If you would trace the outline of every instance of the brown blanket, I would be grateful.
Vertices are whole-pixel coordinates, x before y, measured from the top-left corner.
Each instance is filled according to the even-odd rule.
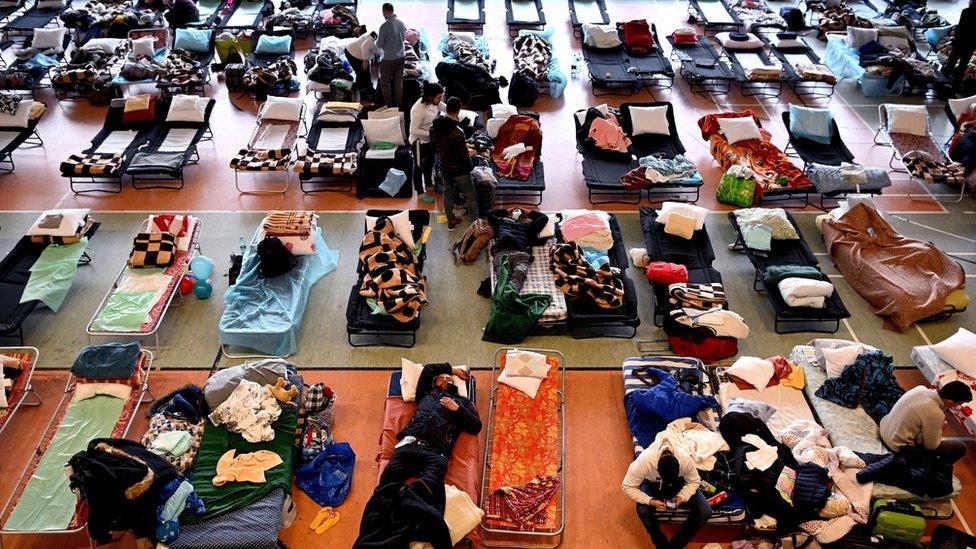
[[[943,312],[947,295],[965,286],[965,276],[962,268],[930,243],[907,238],[899,234],[871,207],[861,203],[837,220],[828,220],[824,223],[823,234],[830,256],[849,284],[870,303],[875,314],[884,318],[884,328],[903,331],[914,323]]]

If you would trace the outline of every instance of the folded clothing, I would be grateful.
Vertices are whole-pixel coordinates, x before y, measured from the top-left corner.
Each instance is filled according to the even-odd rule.
[[[645,275],[649,281],[656,283],[668,285],[688,282],[688,271],[685,265],[656,261],[648,264],[645,271]]]
[[[655,48],[654,39],[648,23],[644,18],[623,23],[623,42],[628,51],[637,54],[645,54]]]
[[[796,265],[774,265],[767,268],[763,276],[764,284],[768,287],[774,287],[778,286],[779,282],[787,278],[802,278],[826,281],[829,279],[820,270],[812,266]]]
[[[605,215],[601,215],[595,212],[590,212],[564,220],[559,223],[559,228],[565,242],[574,242],[584,247],[596,250],[608,250],[614,245],[608,221]]]
[[[830,282],[806,278],[791,277],[780,280],[777,286],[780,293],[786,303],[792,307],[801,307],[824,308],[826,299],[834,293],[834,287]]]
[[[706,328],[716,337],[730,337],[741,340],[748,337],[749,329],[741,316],[736,313],[717,307],[702,311],[690,308],[675,309],[669,312],[673,320],[677,322],[693,328]]]
[[[71,372],[74,376],[92,379],[123,379],[132,377],[136,364],[136,360],[140,353],[140,345],[136,342],[127,344],[113,343],[102,345],[89,345],[82,349],[75,359],[71,368]]]
[[[313,234],[316,222],[314,213],[307,211],[271,211],[266,216],[262,222],[261,226],[268,236],[307,236]]]
[[[722,283],[710,283],[706,284],[686,283],[671,284],[668,288],[669,298],[670,303],[682,307],[689,307],[697,309],[707,309],[724,306],[727,301],[724,292],[724,288]]]
[[[90,209],[58,209],[42,212],[25,234],[31,236],[53,236],[66,237],[74,235],[84,226],[90,212]]]
[[[69,245],[78,243],[92,228],[96,222],[91,216],[87,216],[83,224],[73,235],[66,236],[34,235],[30,236],[31,242],[37,244],[48,244]]]

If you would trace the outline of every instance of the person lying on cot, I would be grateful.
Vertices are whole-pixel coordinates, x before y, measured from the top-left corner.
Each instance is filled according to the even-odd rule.
[[[359,536],[353,547],[358,549],[395,546],[394,539],[406,546],[412,541],[428,541],[438,548],[445,545],[441,536],[447,531],[443,519],[445,500],[444,480],[453,446],[462,432],[476,436],[481,430],[482,422],[476,408],[469,399],[459,395],[452,376],[465,380],[469,378],[469,372],[446,363],[426,364],[418,380],[416,392],[416,411],[407,426],[397,434],[398,442],[374,492],[364,510]],[[418,480],[407,483],[413,477]],[[397,521],[410,522],[401,525]],[[446,547],[450,547],[449,536]]]

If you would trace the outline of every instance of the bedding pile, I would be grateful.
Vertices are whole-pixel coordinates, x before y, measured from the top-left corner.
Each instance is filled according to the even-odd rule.
[[[157,85],[179,87],[200,86],[203,82],[202,65],[197,61],[195,53],[181,49],[173,49],[167,55],[163,63],[163,70],[156,76]]]
[[[108,86],[113,77],[112,69],[119,59],[124,58],[127,54],[127,47],[124,41],[118,40],[119,45],[113,48],[110,44],[106,48],[84,47],[73,49],[69,52],[67,61],[51,69],[50,78],[53,88],[58,92],[73,91],[79,91],[83,93],[95,92]]]
[[[248,90],[263,91],[271,95],[285,95],[290,92],[298,89],[298,83],[296,77],[298,70],[296,63],[290,57],[284,56],[267,66],[253,66],[246,71],[243,76],[243,83]]]
[[[427,306],[426,279],[420,272],[417,256],[398,234],[392,221],[387,217],[380,217],[373,228],[367,232],[362,242],[359,253],[362,280],[359,291],[360,295],[374,301],[376,312],[386,314],[403,323],[410,322],[419,316],[421,309]]]
[[[551,253],[550,266],[556,285],[570,300],[594,305],[601,309],[616,309],[624,306],[625,296],[623,279],[619,268],[610,265],[608,253],[614,244],[609,224],[609,216],[604,211],[572,210],[562,213],[558,226],[563,242],[555,246]]]
[[[711,155],[725,171],[736,165],[748,166],[753,172],[757,183],[754,196],[754,203],[760,202],[765,192],[772,191],[813,187],[811,179],[791,161],[786,154],[771,142],[771,134],[766,130],[759,127],[758,117],[749,110],[738,112],[729,112],[705,115],[698,122],[703,139],[709,141]],[[725,119],[739,119],[750,118],[755,122],[755,138],[746,136],[734,141],[723,130],[721,121]]]
[[[453,59],[458,62],[477,66],[491,73],[494,64],[489,60],[487,46],[483,38],[475,36],[471,33],[463,33],[449,32],[442,41],[439,49],[445,57]]]
[[[807,307],[821,309],[825,307],[826,301],[835,291],[827,276],[814,267],[789,265],[775,265],[768,268],[764,274],[764,287],[769,288],[776,288],[789,307]]]
[[[784,18],[770,8],[764,0],[741,0],[731,6],[731,14],[741,20],[747,30],[755,30],[761,27],[769,27],[783,29],[787,29],[787,24]]]
[[[95,223],[89,209],[58,209],[42,212],[25,234],[30,237],[32,242],[38,244],[52,244],[67,245],[79,242]]]
[[[874,23],[868,19],[857,15],[851,7],[843,3],[842,5],[826,7],[818,11],[819,19],[817,26],[817,36],[819,40],[827,41],[827,34],[831,32],[846,31],[848,27],[861,28],[874,28]]]
[[[523,181],[528,181],[536,163],[541,156],[542,132],[539,121],[529,116],[516,114],[508,117],[498,130],[491,154],[497,176]]]
[[[308,211],[270,211],[262,221],[258,233],[258,240],[261,241],[268,237],[276,237],[294,256],[311,255],[316,254],[315,236],[318,229],[317,223],[318,215]]]
[[[524,33],[517,37],[513,43],[514,52],[515,72],[524,74],[538,81],[547,80],[549,71],[549,66],[554,56],[552,45],[544,37],[537,33]]]

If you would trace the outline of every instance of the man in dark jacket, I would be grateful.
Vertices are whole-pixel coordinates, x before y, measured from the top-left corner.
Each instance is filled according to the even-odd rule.
[[[466,380],[469,376],[468,372],[445,363],[425,365],[417,384],[416,395],[416,411],[408,424],[397,436],[399,442],[380,478],[377,489],[367,504],[372,519],[368,521],[365,513],[360,528],[360,540],[375,538],[377,529],[392,528],[389,524],[375,520],[384,499],[390,484],[402,483],[415,476],[424,488],[418,492],[427,504],[443,514],[445,502],[444,481],[450,454],[457,439],[462,432],[477,435],[483,426],[476,408],[469,399],[460,396],[453,382],[453,375]],[[412,529],[393,526],[393,529],[408,537]],[[420,539],[400,539],[405,545]],[[392,522],[394,513],[385,514]],[[412,487],[417,488],[416,483],[410,483]]]
[[[464,133],[459,123],[461,103],[458,98],[452,97],[447,100],[444,115],[433,120],[430,131],[430,140],[434,145],[442,175],[445,183],[444,194],[444,209],[448,219],[448,229],[453,232],[461,223],[461,219],[454,215],[454,203],[457,191],[463,193],[465,206],[473,220],[478,218],[478,212],[475,188],[471,178],[472,165],[469,155]]]
[[[942,70],[944,74],[952,79],[954,86],[959,88],[966,70],[976,50],[976,5],[976,0],[971,0],[969,6],[962,10],[959,22],[955,28],[950,54]]]
[[[169,7],[164,16],[172,29],[181,28],[198,21],[200,13],[195,2],[191,0],[173,0],[169,3]]]

